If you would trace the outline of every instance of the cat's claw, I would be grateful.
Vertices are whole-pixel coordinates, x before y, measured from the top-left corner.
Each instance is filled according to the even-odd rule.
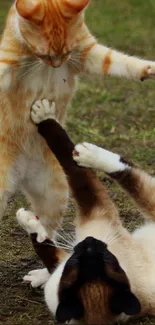
[[[56,119],[56,111],[55,102],[51,102],[46,99],[42,99],[44,100],[39,100],[34,103],[32,107],[31,113],[31,117],[32,121],[36,124],[38,124],[47,119]]]
[[[73,153],[73,158],[77,163],[78,165],[83,167],[94,168],[94,162],[96,159],[96,154],[97,146],[89,143],[84,142],[84,143],[76,145],[74,150]]]
[[[23,277],[23,281],[27,283],[31,284],[32,287],[35,288],[39,287],[44,288],[45,283],[49,280],[50,274],[46,268],[42,269],[38,269],[31,271],[25,276]]]
[[[26,210],[23,208],[22,208],[17,211],[16,216],[17,220],[19,224],[29,235],[35,233],[37,233],[37,241],[40,243],[47,239],[48,237],[48,236],[38,217],[34,215],[34,214],[32,211]]]

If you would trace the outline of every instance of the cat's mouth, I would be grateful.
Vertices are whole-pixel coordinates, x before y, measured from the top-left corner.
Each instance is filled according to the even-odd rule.
[[[62,60],[59,59],[55,60],[51,59],[49,60],[43,60],[45,64],[46,63],[48,65],[52,66],[53,68],[57,68],[61,67],[63,63]]]
[[[59,56],[57,56],[43,55],[36,53],[37,58],[41,59],[41,61],[42,61],[46,64],[53,67],[54,68],[58,68],[62,66],[66,60],[63,60],[65,59]]]

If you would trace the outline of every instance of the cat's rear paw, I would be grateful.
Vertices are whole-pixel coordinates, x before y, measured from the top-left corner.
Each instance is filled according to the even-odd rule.
[[[79,166],[93,168],[95,167],[95,163],[96,155],[95,157],[96,148],[98,148],[94,145],[89,143],[84,142],[84,143],[76,145],[74,150],[73,153],[73,158],[77,163]]]
[[[23,281],[27,283],[32,284],[30,285],[34,288],[41,287],[43,288],[45,284],[48,280],[50,276],[50,274],[46,268],[42,269],[38,269],[31,271],[25,276],[23,277]]]
[[[46,232],[40,221],[38,217],[34,215],[34,214],[32,211],[26,210],[23,208],[22,208],[18,210],[16,214],[16,217],[19,224],[29,235],[35,233],[37,233],[37,240],[38,242],[42,242],[48,237]]]
[[[31,117],[32,121],[36,124],[38,124],[47,119],[56,119],[56,111],[55,102],[51,102],[46,99],[42,99],[44,100],[39,100],[34,103],[32,107],[31,113]]]

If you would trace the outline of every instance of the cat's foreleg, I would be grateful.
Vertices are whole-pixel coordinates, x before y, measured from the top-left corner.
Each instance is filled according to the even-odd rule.
[[[118,182],[130,195],[135,201],[143,213],[145,217],[155,221],[155,178],[152,177],[145,172],[126,161],[118,154],[109,151],[91,144],[87,143],[75,145],[75,148],[73,157],[76,162],[81,166],[95,168],[99,169],[109,174],[109,176],[118,181]]]
[[[81,54],[81,59],[83,62],[86,72],[96,74],[123,77],[128,78],[126,79],[141,80],[155,78],[155,62],[147,60],[145,60],[130,56],[109,48],[105,46],[98,44],[92,40],[92,46],[88,44],[83,50]]]
[[[102,217],[102,213],[98,213],[94,214],[94,210],[100,211],[103,209],[103,213],[105,218],[113,218],[113,216],[117,217],[118,215],[117,211],[106,190],[103,185],[98,179],[93,171],[87,169],[81,168],[75,163],[73,159],[72,154],[74,150],[74,144],[64,129],[53,119],[48,114],[49,118],[44,120],[44,116],[41,112],[39,115],[42,116],[39,123],[38,128],[39,133],[43,136],[47,143],[49,147],[55,155],[65,172],[71,189],[78,206],[77,223],[80,229],[84,219],[87,232],[87,222],[91,222],[93,218],[92,214],[96,216],[94,222],[96,225],[96,220],[100,221]],[[34,114],[38,114],[34,112],[34,106],[31,113],[32,120],[35,122]],[[40,111],[44,111],[44,106],[43,104]],[[40,105],[37,110],[39,113]]]
[[[110,173],[118,170],[118,168],[124,170],[125,167],[124,164],[121,164],[119,155],[111,152],[93,144],[84,142],[85,143],[77,144],[75,147],[75,149],[73,153],[73,159],[77,162],[79,166],[96,169],[98,169],[107,173]]]
[[[42,269],[39,269],[31,271],[23,278],[24,282],[30,283],[32,287],[36,287],[43,286],[48,280],[51,274],[59,263],[66,253],[63,249],[60,249],[55,246],[54,242],[49,239],[46,231],[42,225],[38,217],[34,215],[34,213],[23,208],[18,210],[16,215],[19,225],[27,232],[30,237],[35,251],[38,256],[43,262],[46,268]]]

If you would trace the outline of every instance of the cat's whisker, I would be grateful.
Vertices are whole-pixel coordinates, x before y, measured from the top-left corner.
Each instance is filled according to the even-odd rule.
[[[65,233],[65,237],[66,236],[68,237],[63,239],[70,244],[72,244],[74,239],[74,238],[69,235],[70,234]],[[60,234],[59,232],[58,235]]]
[[[67,245],[63,243],[57,242],[56,243],[56,247],[58,247],[58,246],[65,249],[72,250],[73,250],[73,247]]]
[[[48,224],[48,228],[53,230],[54,231],[56,236],[57,236],[61,239],[63,240],[63,245],[67,246],[72,249],[73,247],[73,242],[66,241],[68,240],[64,237],[56,230],[50,226]],[[56,239],[55,242],[57,242]]]
[[[117,234],[116,235],[116,236],[111,239],[108,243],[109,244],[114,244],[114,243],[117,239],[121,237],[121,234],[119,233]]]
[[[66,235],[69,240],[68,241],[71,245],[75,239],[75,235],[74,237],[71,233],[69,234],[65,232],[65,237]],[[57,224],[59,228],[59,230],[61,230],[64,234],[64,230],[60,222],[58,221],[57,220]],[[56,234],[60,235],[58,234],[60,234],[56,229]],[[64,239],[67,243],[67,239],[65,238]]]
[[[76,63],[80,65],[83,65],[83,61],[82,63],[81,60],[77,58],[73,57],[72,58],[71,56],[70,61]]]
[[[69,243],[65,237],[58,232],[56,232],[56,235],[60,238],[65,242],[69,244]]]
[[[40,63],[39,62],[35,62],[37,63],[33,63],[35,64],[29,69],[25,72],[19,76],[19,79],[23,78],[25,76],[30,73],[34,72],[40,67]]]
[[[57,245],[50,243],[42,243],[42,245],[46,246],[57,247],[55,248],[65,249],[71,251],[73,251],[71,249],[65,246],[61,245]]]
[[[74,63],[74,62],[70,60],[69,63],[69,64],[78,70],[79,70],[79,69],[78,65]]]
[[[68,239],[63,237],[63,236],[60,235],[60,233],[57,233],[58,237],[63,240],[63,242],[66,246],[66,244],[71,247],[73,247],[73,241],[69,241]]]
[[[108,232],[106,233],[104,238],[103,239],[104,242],[107,242],[110,234],[111,234],[111,230],[113,222],[113,221],[112,219],[109,225]]]
[[[16,69],[16,70],[25,68],[30,67],[35,65],[33,64],[36,64],[36,62],[34,63],[35,62],[30,61],[32,62],[23,63],[21,64],[20,62],[16,64],[15,64],[12,66],[8,68],[9,72],[11,72],[11,71]]]

